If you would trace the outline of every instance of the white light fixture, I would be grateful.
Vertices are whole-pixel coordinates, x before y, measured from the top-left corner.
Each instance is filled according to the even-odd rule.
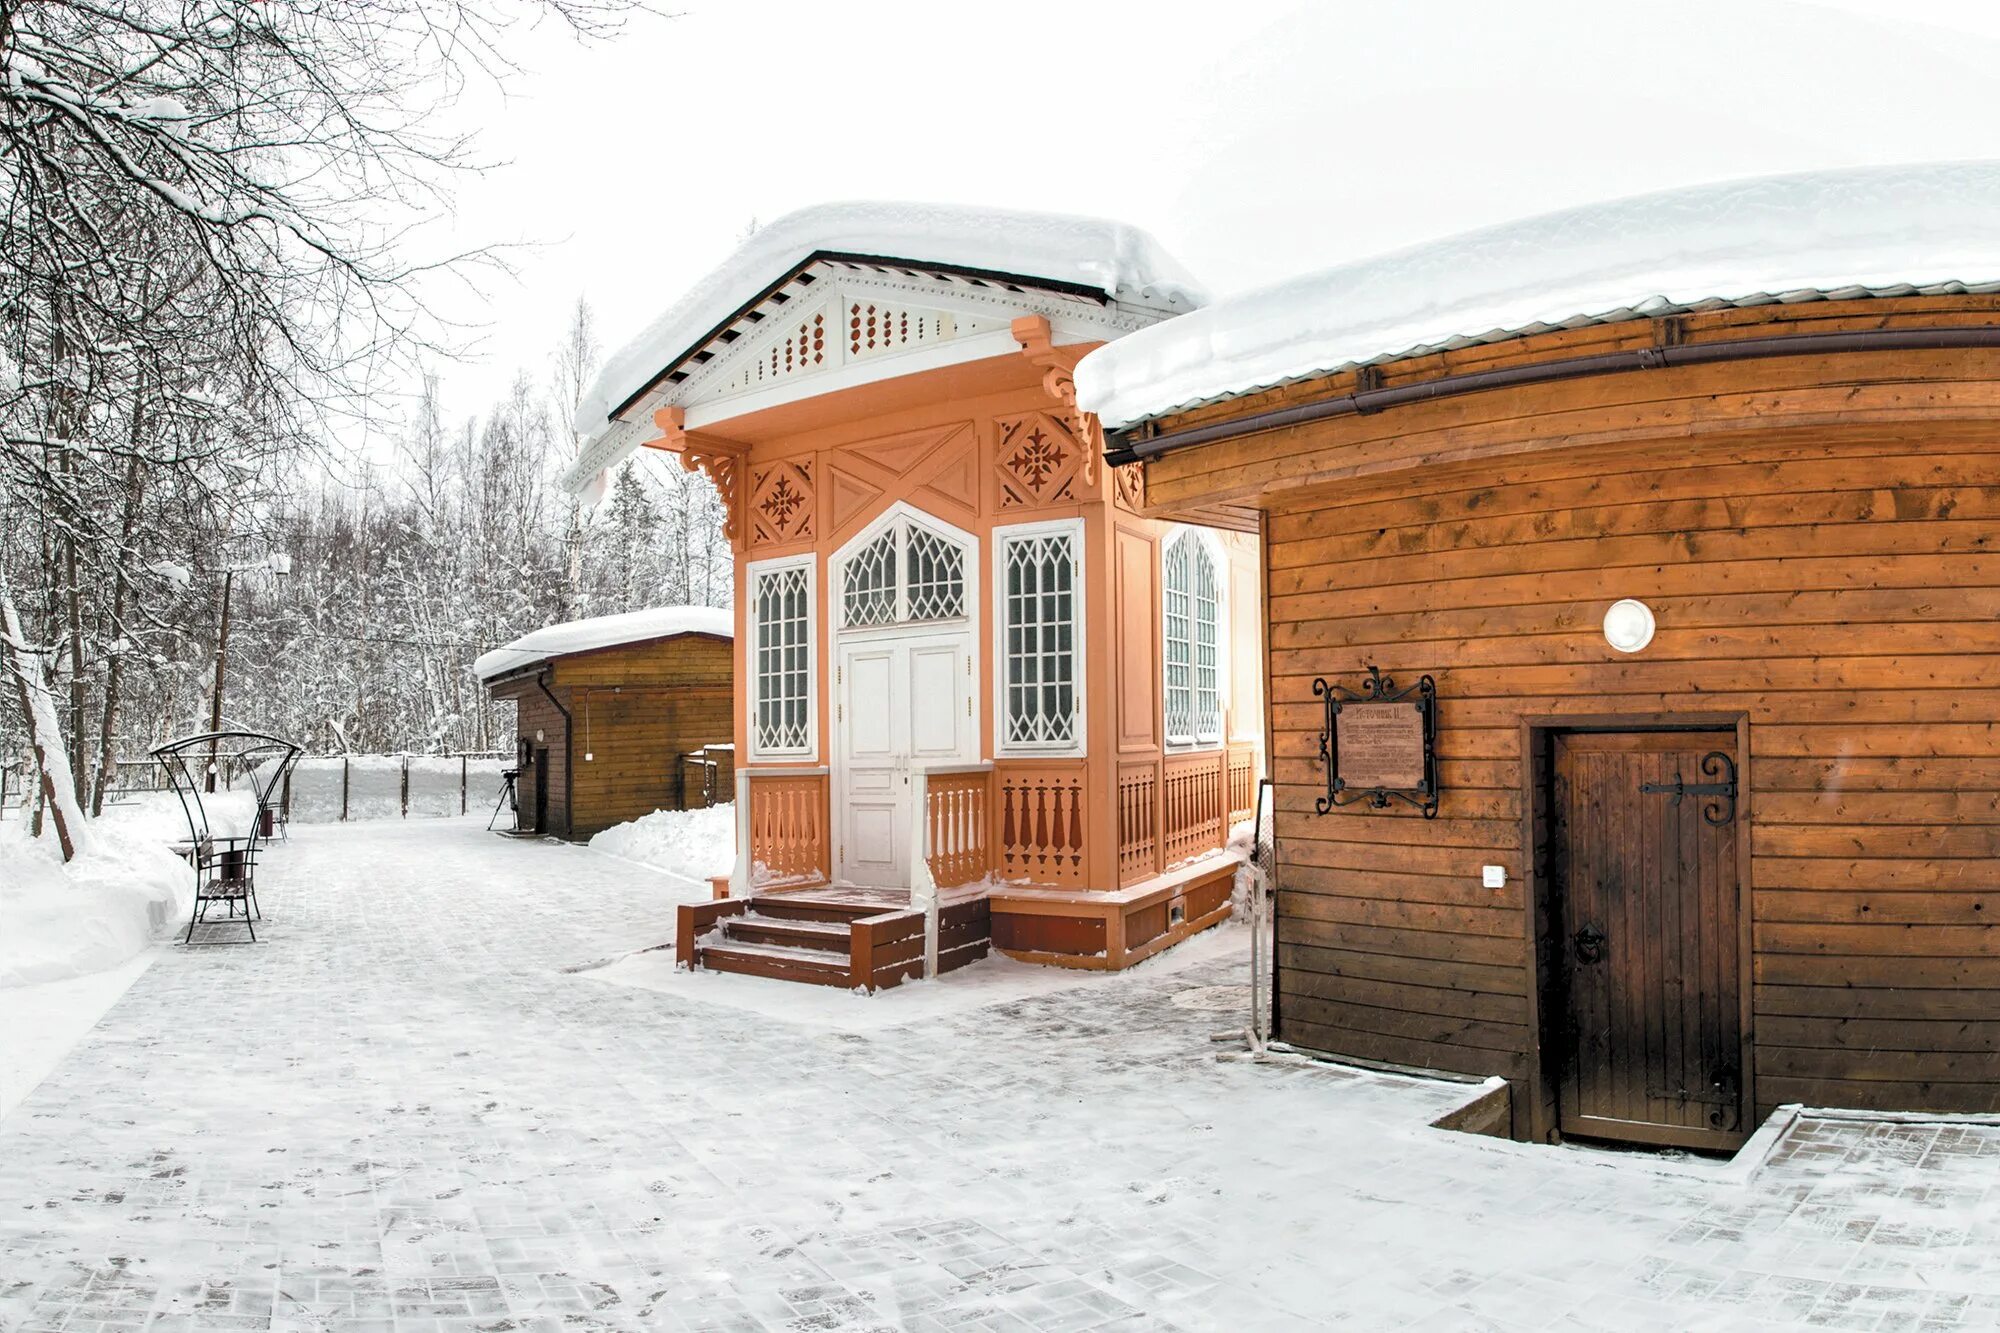
[[[1608,608],[1603,621],[1603,634],[1612,648],[1625,653],[1635,653],[1645,648],[1653,639],[1656,627],[1655,615],[1643,602],[1633,599],[1621,599]]]

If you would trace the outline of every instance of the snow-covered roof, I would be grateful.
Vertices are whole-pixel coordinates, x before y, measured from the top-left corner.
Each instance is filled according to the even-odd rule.
[[[1171,314],[1195,308],[1207,298],[1195,280],[1143,230],[1121,223],[1084,217],[932,204],[864,202],[818,205],[794,212],[754,232],[721,266],[699,281],[608,361],[581,402],[574,427],[587,438],[603,433],[610,415],[711,338],[777,283],[820,255],[872,258],[952,271],[1041,282]]]
[[[1806,299],[2000,290],[2000,161],[1862,168],[1740,180],[1631,197],[1494,226],[1273,284],[1128,335],[1089,354],[1076,370],[1079,402],[1112,430],[1193,405],[1370,363],[1561,328],[1703,308]]]
[[[482,683],[555,657],[686,634],[699,634],[733,638],[733,611],[706,607],[670,606],[590,618],[543,627],[477,658],[472,667]]]

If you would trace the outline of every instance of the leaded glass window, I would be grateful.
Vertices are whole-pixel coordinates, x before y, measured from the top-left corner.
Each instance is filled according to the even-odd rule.
[[[959,545],[919,527],[909,527],[905,530],[906,554],[907,619],[913,622],[939,621],[959,618],[965,614],[965,552]]]
[[[843,593],[845,625],[851,628],[892,624],[898,619],[897,532],[890,529],[849,558],[845,568]]]
[[[1077,668],[1077,555],[1075,534],[1060,532],[1003,539],[1004,740],[1009,746],[1067,748],[1076,742],[1079,682]]]
[[[756,682],[755,749],[764,753],[804,752],[811,748],[809,708],[811,634],[810,567],[803,564],[756,572],[753,600],[756,640]]]
[[[1217,569],[1204,543],[1193,532],[1184,532],[1167,546],[1163,562],[1165,724],[1169,745],[1211,744],[1221,739],[1221,718],[1219,679],[1219,591]]]
[[[844,628],[858,628],[942,622],[967,616],[966,549],[946,536],[906,520],[887,529],[847,558],[840,572]]]

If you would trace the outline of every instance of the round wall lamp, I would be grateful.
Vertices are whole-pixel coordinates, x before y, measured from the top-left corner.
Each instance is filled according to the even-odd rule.
[[[1606,612],[1603,622],[1604,637],[1611,647],[1623,653],[1635,653],[1645,648],[1653,639],[1656,628],[1656,619],[1651,609],[1642,602],[1630,598],[1617,601]]]

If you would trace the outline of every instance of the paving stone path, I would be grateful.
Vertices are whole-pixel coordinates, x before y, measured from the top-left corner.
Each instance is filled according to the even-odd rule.
[[[1654,1169],[1641,1157],[1507,1146],[1426,1128],[1463,1090],[1330,1069],[1217,1063],[1207,1036],[1217,1014],[1170,1003],[1179,992],[1241,979],[1236,962],[1205,963],[870,1034],[836,1032],[596,981],[568,970],[665,936],[673,892],[661,878],[581,849],[504,842],[469,821],[306,829],[270,855],[264,944],[165,953],[0,1129],[0,1333],[147,1329],[444,1333],[449,1330],[684,1329],[1833,1328],[2000,1328],[2000,1129],[1806,1119],[1747,1185]]]

